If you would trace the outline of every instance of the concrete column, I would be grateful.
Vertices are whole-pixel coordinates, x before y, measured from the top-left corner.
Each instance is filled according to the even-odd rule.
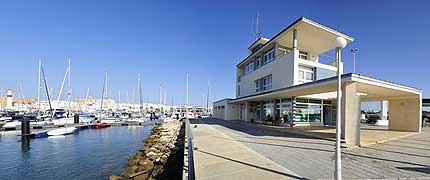
[[[264,110],[264,106],[263,108],[264,103],[262,100],[260,103],[260,115],[259,120],[262,121],[264,120],[265,116],[264,112],[263,114]]]
[[[422,104],[421,98],[421,94],[413,98],[397,100],[389,100],[389,113],[388,111],[389,118],[389,130],[406,131],[421,132],[422,116],[422,108],[421,104]]]
[[[293,42],[293,44],[292,42],[293,46],[292,48],[294,49],[297,49],[297,30],[295,29],[293,29],[293,37],[292,35],[293,39],[292,38]]]
[[[245,122],[249,122],[249,115],[250,107],[249,102],[245,102],[245,111],[244,118]]]
[[[273,122],[276,122],[277,118],[276,120],[276,114],[277,116],[276,112],[276,108],[277,110],[276,105],[276,99],[273,99],[272,102],[272,111],[273,113],[272,114]]]
[[[293,56],[293,69],[292,73],[293,79],[293,84],[296,85],[298,84],[298,69],[299,65],[298,61],[299,57],[299,52],[297,42],[297,31],[295,28],[293,31],[293,44],[292,50]]]
[[[381,101],[381,119],[384,120],[388,120],[388,111],[389,101]]]
[[[361,105],[361,101],[360,96],[357,95],[356,87],[356,83],[351,83],[349,84],[343,84],[342,89],[342,108],[341,106],[342,114],[342,130],[341,137],[345,140],[346,144],[354,146],[360,146],[360,123]]]

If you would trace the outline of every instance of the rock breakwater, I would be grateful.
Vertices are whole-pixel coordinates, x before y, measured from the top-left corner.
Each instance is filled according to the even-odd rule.
[[[114,175],[110,177],[111,180],[134,179],[132,180],[161,179],[182,179],[182,172],[184,145],[184,123],[179,121],[174,121],[155,126],[149,136],[145,141],[145,145],[134,155],[128,158],[128,168],[118,176]]]

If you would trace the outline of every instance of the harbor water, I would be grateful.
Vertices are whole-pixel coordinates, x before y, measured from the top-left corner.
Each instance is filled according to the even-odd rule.
[[[129,156],[135,153],[138,149],[144,145],[143,140],[147,138],[150,133],[153,126],[121,126],[101,129],[90,129],[80,130],[79,133],[65,136],[36,139],[32,139],[29,141],[22,141],[16,132],[0,132],[0,179],[14,180],[31,179],[49,180],[68,179],[84,180],[91,179],[109,179],[109,175],[118,174],[127,166],[127,160]]]

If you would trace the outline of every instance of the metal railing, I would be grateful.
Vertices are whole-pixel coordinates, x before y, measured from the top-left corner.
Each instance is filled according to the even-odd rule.
[[[194,151],[193,142],[193,138],[191,130],[191,126],[188,118],[185,119],[186,125],[186,131],[188,147],[188,155],[187,153],[188,161],[188,180],[195,180],[195,171],[194,166],[193,149]]]

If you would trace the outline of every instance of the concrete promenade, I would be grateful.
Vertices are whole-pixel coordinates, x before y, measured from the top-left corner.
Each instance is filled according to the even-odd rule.
[[[263,179],[267,180],[290,179],[296,179],[300,178],[299,176],[250,149],[244,145],[232,139],[210,125],[206,124],[198,124],[196,128],[192,128],[194,147],[194,159],[195,163],[196,179],[201,180],[226,180],[230,179],[239,180],[249,180],[253,179],[258,180]]]
[[[226,152],[231,144],[240,144],[235,146],[245,146],[254,151],[245,150],[246,152],[259,153],[254,157],[259,157],[261,155],[285,168],[284,172],[288,172],[288,177],[293,179],[301,177],[307,179],[332,179],[334,168],[334,142],[329,140],[320,139],[303,135],[291,133],[284,130],[277,130],[249,124],[210,119],[192,121],[193,124],[198,124],[198,128],[192,130],[195,133],[196,145],[200,150],[206,151],[207,148],[211,149],[211,154],[230,153],[229,157],[236,157],[245,156],[245,151],[234,155],[234,152]],[[361,148],[347,149],[343,149],[342,160],[343,158],[342,175],[344,179],[392,179],[405,178],[430,179],[430,132],[428,128],[424,128],[423,133],[381,143],[366,146]],[[195,162],[199,168],[196,168],[197,176],[202,169],[202,163],[210,163],[202,158],[202,154],[196,154]],[[216,167],[204,168],[206,174],[219,174]],[[223,179],[239,179],[235,176],[231,176],[225,175]],[[265,173],[260,179],[267,176]],[[208,175],[200,177],[211,177]],[[209,129],[216,129],[216,131]]]

